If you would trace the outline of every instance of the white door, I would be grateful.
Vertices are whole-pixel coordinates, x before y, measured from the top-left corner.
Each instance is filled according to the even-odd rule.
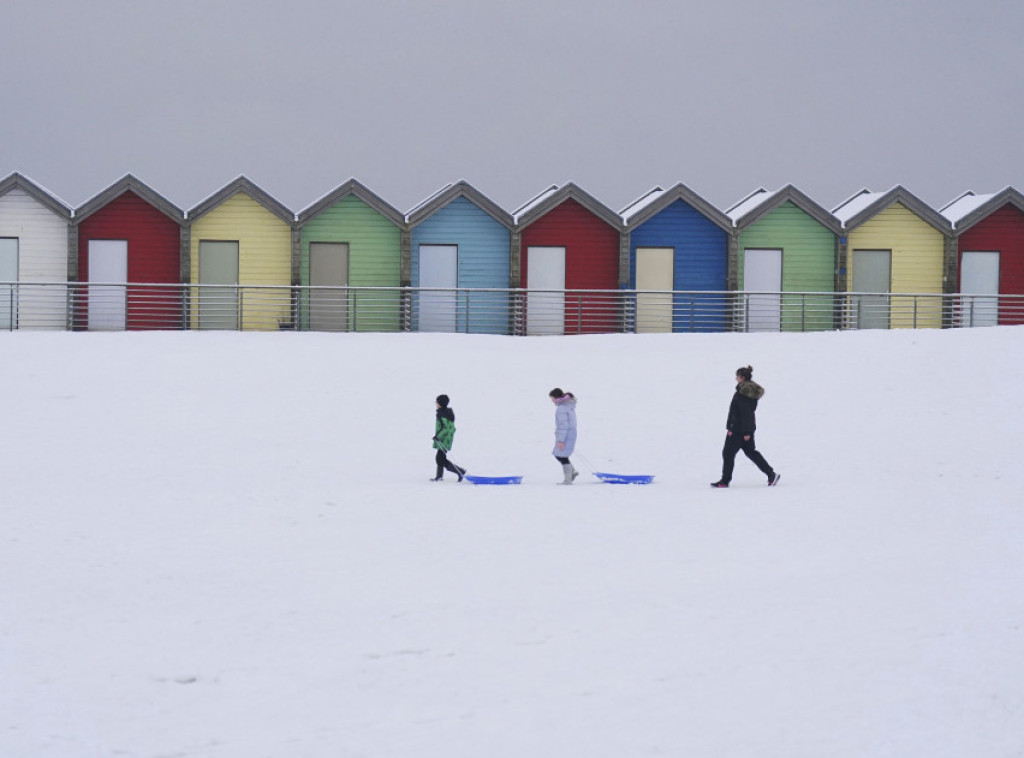
[[[127,262],[128,244],[126,240],[88,240],[88,279],[90,284],[88,299],[88,329],[93,330],[124,330],[126,325],[126,288],[122,286],[107,286],[106,283],[123,283],[127,281]]]
[[[458,245],[419,245],[419,286],[426,288],[441,288],[453,290],[458,286]],[[420,292],[418,330],[424,332],[455,332],[457,324],[456,302],[456,292]]]
[[[853,250],[853,291],[859,293],[880,293],[857,296],[854,305],[858,329],[888,329],[890,325],[890,309],[889,294],[891,290],[891,250]]]
[[[349,245],[345,243],[333,243],[311,242],[309,246],[310,262],[310,285],[317,287],[347,287],[349,280]],[[349,327],[349,294],[347,290],[322,290],[312,289],[309,295],[309,309],[310,329],[318,331],[347,331]]]
[[[781,322],[781,293],[782,285],[782,249],[745,249],[744,254],[744,291],[757,294],[751,294],[746,297],[746,327],[748,331],[779,331]]]
[[[636,332],[671,332],[674,280],[674,248],[645,248],[637,247],[636,252],[636,290],[638,290],[636,309]],[[651,294],[655,292],[664,292],[668,294]]]
[[[998,324],[998,299],[994,297],[983,297],[999,295],[1000,254],[996,252],[963,252],[961,262],[961,294],[965,295],[961,301],[964,324],[971,326],[993,326]]]
[[[527,335],[562,335],[565,330],[565,279],[566,249],[562,247],[528,247],[527,255]]]
[[[17,293],[15,285],[19,277],[18,272],[19,260],[18,256],[19,246],[19,238],[0,238],[0,329],[13,329],[17,324],[17,318],[16,311]]]

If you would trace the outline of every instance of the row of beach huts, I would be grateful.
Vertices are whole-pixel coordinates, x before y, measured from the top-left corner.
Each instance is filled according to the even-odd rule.
[[[0,329],[61,326],[45,317],[67,293],[56,287],[29,295],[29,285],[96,283],[164,285],[179,298],[183,285],[219,288],[459,288],[496,290],[823,293],[1024,295],[1024,196],[1011,187],[989,195],[967,192],[936,210],[899,185],[885,192],[862,190],[829,211],[792,185],[773,191],[759,189],[722,212],[683,184],[653,189],[617,213],[574,184],[550,187],[513,212],[504,210],[465,181],[449,184],[404,214],[353,179],[296,213],[241,176],[186,212],[132,175],[125,176],[75,209],[18,172],[0,180]],[[211,309],[204,323],[201,305],[182,323],[180,306],[154,307],[155,298],[123,295],[75,323],[83,329],[232,327],[244,320],[250,329],[294,319],[294,302],[274,301],[281,311],[245,319],[245,301],[223,323]],[[398,294],[393,309],[379,309],[358,328],[383,332],[403,328]],[[441,331],[424,310],[411,328]],[[994,317],[997,323],[1021,323],[1017,311]],[[943,326],[938,315],[915,326]],[[134,318],[133,309],[146,309],[146,318]]]

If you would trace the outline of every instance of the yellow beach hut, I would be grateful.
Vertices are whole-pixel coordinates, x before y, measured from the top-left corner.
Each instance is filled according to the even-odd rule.
[[[290,285],[298,282],[294,240],[295,214],[246,178],[241,176],[188,212],[189,231],[190,283],[201,286],[191,288],[190,326],[197,329],[273,330],[293,328],[294,320]]]
[[[841,224],[839,252],[839,289],[850,293],[846,325],[855,328],[914,328],[942,326],[944,310],[941,294],[948,292],[951,255],[952,226],[947,219],[900,185],[886,192],[874,192],[864,189],[847,199],[832,211]]]

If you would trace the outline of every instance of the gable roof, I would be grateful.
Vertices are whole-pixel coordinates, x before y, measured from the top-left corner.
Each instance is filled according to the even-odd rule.
[[[843,202],[832,211],[846,231],[850,231],[892,205],[899,203],[937,230],[947,235],[953,229],[950,221],[900,185],[898,185],[886,192],[873,192],[866,189],[862,189]]]
[[[787,202],[791,203],[835,234],[841,233],[840,221],[831,213],[793,185],[789,184],[775,191],[769,191],[762,187],[756,190],[726,210],[725,214],[730,218],[736,230],[741,230],[751,225],[764,216]]]
[[[667,190],[657,186],[625,208],[620,213],[624,225],[629,232],[659,213],[678,200],[685,202],[726,232],[732,232],[732,220],[723,213],[683,184],[679,183]]]
[[[56,214],[66,219],[70,219],[73,212],[69,205],[52,193],[23,175],[15,172],[0,181],[0,198],[15,189],[20,189]]]
[[[957,233],[962,233],[1008,203],[1024,213],[1024,196],[1012,187],[1007,187],[998,193],[978,194],[971,191],[967,191],[938,210],[954,227]]]
[[[334,204],[350,195],[358,198],[397,226],[404,227],[406,218],[403,214],[353,178],[351,178],[314,202],[296,216],[296,220],[299,226],[304,224]]]
[[[84,203],[75,210],[74,217],[75,223],[78,224],[126,192],[132,192],[139,197],[180,225],[184,225],[185,221],[184,211],[156,192],[131,174],[126,175]]]
[[[449,183],[411,209],[405,216],[405,221],[410,228],[420,223],[459,197],[464,197],[507,228],[511,229],[513,225],[513,220],[511,215],[464,180],[453,183]]]
[[[188,211],[187,218],[190,222],[197,220],[234,196],[241,193],[245,194],[286,223],[292,226],[295,221],[295,214],[243,175],[236,179]]]
[[[549,187],[515,211],[513,215],[517,227],[524,228],[567,200],[573,200],[612,227],[621,232],[623,228],[623,219],[608,207],[570,181],[559,188],[553,185]]]

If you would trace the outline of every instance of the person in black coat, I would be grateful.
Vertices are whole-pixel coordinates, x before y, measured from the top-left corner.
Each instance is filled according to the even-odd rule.
[[[736,455],[741,450],[767,477],[769,486],[775,486],[781,477],[757,450],[754,438],[756,427],[756,410],[759,399],[764,395],[764,388],[752,381],[752,366],[737,369],[736,376],[737,387],[731,402],[727,419],[727,434],[722,453],[723,461],[722,477],[719,481],[711,483],[712,488],[725,488],[729,486],[732,477]]]

